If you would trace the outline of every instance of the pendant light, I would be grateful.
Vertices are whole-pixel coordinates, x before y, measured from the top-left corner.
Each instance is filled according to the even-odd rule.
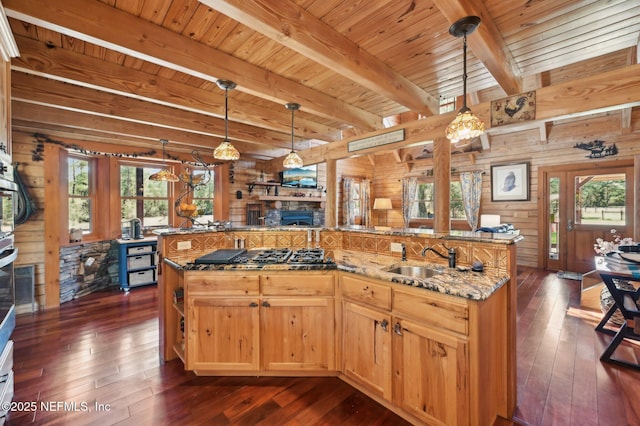
[[[299,168],[303,166],[303,161],[299,155],[294,151],[294,116],[295,112],[300,108],[300,104],[296,103],[288,103],[284,106],[291,111],[292,118],[291,121],[291,151],[283,161],[283,166],[286,168]]]
[[[228,91],[232,90],[236,87],[236,83],[228,80],[217,80],[216,83],[221,89],[225,90],[225,138],[221,144],[214,150],[214,158],[224,160],[234,161],[239,159],[240,155],[238,150],[229,142],[228,135]]]
[[[162,145],[162,150],[163,168],[158,172],[149,176],[149,180],[154,181],[159,181],[176,182],[180,179],[176,175],[166,168],[165,159],[165,147],[168,143],[168,140],[164,139],[161,139],[160,142]]]
[[[446,128],[446,137],[453,143],[463,140],[477,137],[483,134],[485,129],[484,123],[476,116],[471,111],[467,106],[466,102],[466,90],[467,74],[466,59],[467,45],[466,36],[470,34],[477,28],[481,21],[480,17],[474,16],[470,16],[459,19],[449,29],[449,33],[456,37],[463,37],[463,106],[459,111],[456,117]]]

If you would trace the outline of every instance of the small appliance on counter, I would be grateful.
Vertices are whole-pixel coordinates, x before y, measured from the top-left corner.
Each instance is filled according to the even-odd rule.
[[[136,239],[141,239],[143,238],[142,234],[141,221],[139,218],[135,218],[130,220],[130,234],[131,238]]]

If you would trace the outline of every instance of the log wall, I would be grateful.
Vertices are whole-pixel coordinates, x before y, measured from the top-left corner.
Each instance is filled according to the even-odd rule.
[[[546,141],[541,141],[539,129],[501,135],[490,136],[490,150],[472,154],[466,153],[452,154],[451,165],[458,172],[476,170],[484,170],[481,214],[500,214],[502,223],[511,223],[525,238],[518,246],[517,265],[540,266],[538,247],[541,241],[539,228],[540,209],[538,171],[539,167],[586,163],[596,166],[599,162],[631,159],[640,154],[640,111],[633,111],[630,128],[621,128],[621,112],[598,115],[589,119],[569,122],[556,122],[549,128]],[[389,226],[402,227],[401,200],[401,178],[408,176],[424,176],[427,171],[433,169],[433,159],[428,159],[405,162],[397,160],[408,153],[415,159],[423,149],[418,146],[399,155],[383,154],[375,155],[375,172],[373,182],[374,197],[391,197],[394,209],[388,213]],[[491,202],[491,166],[503,164],[529,162],[531,167],[530,184],[530,201]],[[604,140],[607,145],[616,144],[618,155],[599,159],[588,158],[589,152],[573,147],[577,143],[597,140]]]

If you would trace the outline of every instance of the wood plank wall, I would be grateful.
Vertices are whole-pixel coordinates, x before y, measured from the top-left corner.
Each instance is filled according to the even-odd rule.
[[[596,166],[599,162],[631,159],[640,154],[640,111],[633,111],[630,129],[621,129],[621,112],[614,112],[572,122],[558,122],[549,127],[547,141],[541,141],[539,129],[490,137],[490,150],[475,154],[473,158],[468,154],[460,154],[452,155],[452,167],[458,171],[482,170],[486,172],[483,178],[483,192],[481,206],[481,214],[500,214],[502,223],[512,223],[526,239],[518,244],[517,264],[528,266],[539,266],[538,246],[541,241],[539,226],[540,203],[539,196],[538,167],[556,165],[586,163]],[[388,154],[375,155],[375,173],[373,181],[373,197],[391,197],[394,210],[389,212],[388,218],[389,226],[402,227],[401,200],[401,178],[408,176],[423,176],[426,171],[433,168],[433,161],[429,159],[411,162],[411,170],[407,170],[406,164],[395,159],[399,157]],[[530,201],[508,202],[491,202],[491,166],[501,164],[531,162],[530,190],[531,196]],[[589,159],[587,151],[573,148],[576,143],[597,140],[605,140],[607,145],[616,144],[619,154],[600,159]],[[418,147],[408,151],[415,159],[420,153],[422,148]]]
[[[528,266],[539,266],[538,247],[540,242],[538,226],[539,212],[539,186],[537,172],[539,167],[575,163],[589,163],[595,165],[600,161],[609,161],[619,159],[630,159],[640,155],[640,110],[632,114],[630,128],[621,129],[621,112],[604,114],[579,121],[555,123],[550,127],[546,141],[540,141],[540,131],[532,130],[511,134],[490,137],[491,150],[473,155],[462,154],[452,155],[452,167],[458,171],[485,170],[481,214],[500,214],[503,223],[512,223],[525,238],[518,246],[518,264]],[[16,266],[34,265],[36,273],[36,301],[43,305],[44,283],[44,186],[43,161],[35,161],[32,154],[37,150],[36,142],[31,133],[13,130],[13,160],[19,163],[19,171],[38,208],[37,213],[24,224],[18,226],[16,230],[16,245],[21,250]],[[413,161],[410,169],[400,160],[404,155],[388,153],[337,161],[337,182],[341,182],[343,176],[357,176],[372,179],[372,197],[388,197],[392,199],[393,210],[388,212],[388,225],[402,228],[401,199],[401,179],[406,176],[420,176],[433,167],[432,160]],[[491,202],[490,169],[492,165],[526,161],[531,162],[531,200],[526,202]],[[235,226],[246,225],[246,202],[256,202],[255,195],[249,197],[247,184],[259,179],[261,163],[242,159],[234,165],[234,182],[229,186],[230,204],[230,217]],[[615,143],[619,151],[618,155],[601,160],[585,158],[588,152],[573,148],[577,142],[588,142],[596,139],[603,140],[609,145]],[[337,223],[341,225],[341,185],[337,184]],[[319,164],[319,183],[326,187],[326,164]],[[415,158],[423,148],[418,147],[406,150]],[[277,176],[265,174],[265,180],[278,180]],[[243,199],[237,199],[235,191],[242,191]],[[281,194],[294,191],[280,188]],[[378,216],[374,213],[373,220],[375,225]]]
[[[16,266],[34,265],[35,277],[35,297],[37,304],[44,307],[44,261],[45,257],[44,238],[44,161],[35,161],[31,152],[36,152],[37,144],[34,137],[30,134],[14,131],[12,135],[13,159],[14,164],[19,163],[18,168],[21,178],[28,190],[29,194],[36,204],[37,212],[24,223],[16,226],[15,237],[15,243],[19,250],[19,255],[16,262]]]
[[[246,205],[249,203],[262,203],[262,214],[264,215],[267,208],[272,208],[273,201],[261,201],[258,199],[259,195],[265,195],[265,191],[264,187],[255,187],[251,195],[248,190],[248,183],[260,181],[259,180],[263,166],[263,161],[243,160],[242,158],[233,165],[233,181],[229,186],[230,216],[233,226],[246,226]],[[319,191],[311,189],[304,189],[286,188],[278,187],[279,196],[287,196],[299,191],[306,195],[311,194],[315,195]],[[304,203],[304,199],[302,197],[300,202],[288,201],[282,201],[284,208],[297,208],[296,204],[303,205],[302,209],[311,206],[314,208],[321,208],[319,204]],[[326,164],[322,163],[318,165],[318,185],[326,189]],[[279,181],[279,177],[277,173],[264,173],[264,181]],[[242,198],[238,200],[237,195],[238,190],[242,193]],[[270,195],[274,194],[273,187],[270,191]]]

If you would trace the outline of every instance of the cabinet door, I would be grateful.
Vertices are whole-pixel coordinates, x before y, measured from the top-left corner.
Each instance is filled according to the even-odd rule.
[[[461,425],[469,423],[469,387],[468,358],[466,341],[453,335],[406,320],[394,317],[393,337],[394,403],[429,424]]]
[[[188,305],[186,359],[187,357],[186,370],[259,370],[259,317],[258,298],[227,298],[195,297],[188,300]]]
[[[261,336],[263,369],[269,371],[335,371],[334,318],[334,303],[332,298],[303,297],[295,298],[282,298],[274,297],[263,300],[261,307]]]
[[[342,372],[348,377],[364,385],[370,390],[391,401],[392,380],[391,359],[391,318],[390,314],[349,302],[343,302],[342,358],[343,364]]]

